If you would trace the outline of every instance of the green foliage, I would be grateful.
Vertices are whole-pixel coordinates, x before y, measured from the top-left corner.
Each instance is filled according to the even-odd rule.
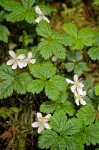
[[[48,59],[49,58],[53,55],[55,55],[55,57],[61,59],[65,59],[66,55],[66,51],[64,47],[62,46],[64,45],[66,46],[71,45],[71,40],[69,39],[68,38],[65,34],[61,34],[56,32],[53,32],[50,27],[49,23],[48,23],[45,21],[40,21],[36,30],[39,35],[44,37],[45,39],[39,43],[38,48],[40,51],[40,53],[44,59]]]
[[[8,0],[4,1],[6,0],[1,0],[0,2],[0,6],[1,6],[7,11],[9,12],[5,15],[6,20],[12,22],[20,21],[24,20],[28,22],[29,23],[33,23],[35,19],[35,11],[34,7],[32,7],[35,2],[35,0],[21,0],[21,3],[20,3],[16,1],[10,0]]]
[[[87,28],[83,28],[78,31],[78,30],[74,24],[70,23],[67,23],[63,25],[63,29],[67,34],[69,39],[72,39],[72,44],[71,49],[76,50],[80,50],[84,48],[84,46],[92,46],[93,45],[95,40],[94,39],[94,35],[92,31],[90,30],[92,29]]]
[[[98,95],[99,95],[99,85],[96,85],[95,88],[95,94]]]
[[[90,145],[92,143],[94,145],[99,144],[99,120],[98,120],[93,124],[92,124],[85,129],[86,139],[86,145]]]
[[[7,98],[7,97],[12,95],[14,89],[18,94],[25,94],[26,92],[26,87],[29,81],[30,83],[31,79],[31,78],[29,74],[27,73],[23,73],[17,76],[12,69],[5,64],[3,64],[0,68],[0,78],[3,80],[0,84],[0,96],[1,100],[3,98]]]
[[[94,108],[94,106],[90,104],[86,104],[86,105],[79,109],[77,115],[77,117],[81,119],[81,121],[82,119],[85,125],[90,125],[95,121],[96,115]]]
[[[2,25],[0,25],[0,40],[7,43],[8,41],[8,37],[10,34],[9,30],[4,26]]]
[[[82,73],[83,75],[83,72],[88,70],[87,64],[84,62],[78,62],[80,63],[74,62],[69,62],[65,64],[65,66],[69,73],[70,72],[74,70],[74,74],[77,74],[79,77]]]
[[[54,100],[58,99],[59,95],[60,97],[60,92],[66,90],[66,83],[64,77],[63,77],[59,75],[55,75],[56,69],[55,71],[55,67],[53,67],[53,65],[49,62],[45,62],[41,64],[36,64],[32,66],[30,66],[30,68],[31,74],[35,77],[39,79],[34,80],[28,84],[28,88],[27,88],[29,92],[36,93],[40,93],[43,89],[45,86],[45,93],[47,97],[48,95],[48,98]]]

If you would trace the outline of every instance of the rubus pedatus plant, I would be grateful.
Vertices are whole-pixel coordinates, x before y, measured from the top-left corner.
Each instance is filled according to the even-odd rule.
[[[95,85],[95,79],[87,74],[91,69],[85,58],[85,54],[90,60],[94,61],[99,60],[99,34],[86,27],[79,29],[72,23],[63,23],[63,33],[52,30],[49,19],[45,15],[42,10],[48,15],[55,10],[53,7],[41,5],[37,6],[39,4],[33,0],[22,0],[18,1],[14,0],[0,0],[2,19],[1,24],[5,20],[7,23],[11,21],[14,25],[17,21],[21,22],[24,21],[24,24],[30,24],[32,34],[25,31],[20,35],[19,40],[21,46],[10,44],[9,49],[10,59],[6,58],[6,62],[0,66],[0,96],[1,102],[0,117],[7,122],[0,125],[8,130],[0,136],[2,140],[6,139],[7,144],[6,149],[20,149],[20,150],[28,148],[27,144],[32,148],[32,138],[35,140],[38,135],[38,145],[39,149],[64,150],[83,150],[92,145],[98,147],[99,141],[99,84]],[[3,25],[1,25],[1,31],[0,40],[7,43],[11,35],[10,31]],[[8,100],[13,103],[9,105],[5,103]],[[35,114],[37,114],[37,121],[35,121]],[[34,127],[38,127],[38,130],[34,130]],[[10,132],[10,136],[6,135]]]

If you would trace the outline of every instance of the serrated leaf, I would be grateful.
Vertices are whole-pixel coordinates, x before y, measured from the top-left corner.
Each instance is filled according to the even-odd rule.
[[[50,63],[52,62],[44,62],[41,64],[35,64],[31,66],[30,67],[30,71],[32,75],[33,73],[33,76],[44,80],[50,78],[54,75],[55,75],[56,71],[56,68]]]
[[[4,26],[2,25],[0,25],[0,40],[7,43],[8,41],[8,37],[10,34],[9,30]]]
[[[87,71],[88,69],[87,64],[85,62],[81,62],[77,64],[76,63],[74,69],[74,73],[78,75],[79,76],[84,73],[83,72],[83,71]]]
[[[55,102],[50,101],[48,102],[43,102],[40,107],[40,111],[44,113],[52,113],[56,110],[57,106]]]
[[[37,93],[39,93],[44,89],[45,83],[44,81],[40,80],[32,80],[28,85],[27,90],[30,92],[39,94]]]
[[[30,1],[32,0],[23,0],[22,3],[17,2],[12,0],[8,0],[4,1],[6,0],[1,0],[0,3],[0,5],[6,10],[10,12],[6,14],[5,17],[7,21],[13,22],[25,20],[29,23],[33,23],[35,18],[35,9],[31,6],[34,4],[34,0]]]
[[[87,28],[83,28],[79,30],[78,38],[81,39],[82,43],[86,46],[92,46],[93,45],[95,41],[93,31],[92,33],[91,29]]]
[[[98,124],[95,123],[89,126],[85,129],[86,139],[86,144],[87,146],[91,144],[95,145],[98,144],[99,144],[99,121],[98,119]]]
[[[77,133],[80,132],[83,126],[83,123],[81,119],[76,118],[72,118],[70,119],[66,122],[64,134],[67,135],[72,135]]]
[[[67,117],[64,111],[63,110],[55,112],[53,116],[51,117],[50,124],[53,129],[54,130],[59,133],[63,132],[65,130],[65,126],[67,118]]]
[[[47,149],[56,142],[56,139],[58,135],[57,134],[57,133],[51,130],[45,130],[45,132],[44,130],[39,138],[38,144],[39,148],[43,149],[46,148]]]
[[[99,47],[93,47],[88,50],[89,58],[90,56],[92,60],[97,60],[95,59],[99,60]]]
[[[40,21],[37,28],[36,29],[37,33],[41,36],[45,37],[46,38],[50,38],[52,34],[52,31],[50,27],[49,23],[43,20],[41,21]]]
[[[63,30],[67,33],[74,36],[76,39],[77,37],[77,29],[75,25],[71,23],[67,23],[63,25]]]
[[[74,67],[75,67],[75,63],[73,62],[69,62],[65,64],[65,66],[68,71],[69,72],[73,71]]]
[[[98,95],[99,95],[99,85],[96,85],[95,88],[95,94]]]
[[[83,57],[80,51],[68,51],[67,54],[67,58],[70,60],[75,62],[76,61],[80,61]]]
[[[94,108],[91,104],[86,104],[86,105],[79,109],[77,115],[78,118],[82,119],[85,125],[91,125],[94,121],[96,117],[96,114]]]
[[[84,82],[84,87],[85,91],[89,90],[92,86],[94,81],[94,78],[92,77],[87,77],[85,81]]]
[[[26,92],[27,87],[28,83],[32,81],[31,76],[27,73],[23,73],[21,74],[14,79],[14,90],[19,94],[25,94]]]
[[[40,54],[41,54],[43,58],[44,56],[44,59],[48,59],[53,55],[55,55],[55,57],[61,59],[65,59],[66,55],[66,51],[64,47],[55,40],[51,39],[49,40],[45,40],[41,42],[40,43],[38,46],[39,51],[40,49]]]

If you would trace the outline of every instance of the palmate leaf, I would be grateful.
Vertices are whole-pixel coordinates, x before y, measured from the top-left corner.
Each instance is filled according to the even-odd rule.
[[[96,115],[93,105],[90,104],[86,104],[86,105],[79,109],[77,115],[78,118],[82,119],[85,125],[91,125],[95,120],[96,119]]]
[[[80,50],[84,48],[84,46],[92,46],[93,45],[95,41],[95,37],[93,31],[92,33],[91,29],[87,28],[80,29],[79,32],[75,25],[70,23],[67,23],[63,25],[63,30],[67,33],[68,37],[68,38],[72,39],[72,44],[71,48],[74,50]]]
[[[22,3],[17,2],[12,0],[8,0],[4,1],[6,0],[1,0],[0,2],[0,6],[2,6],[5,10],[9,12],[9,13],[6,14],[5,17],[7,21],[13,22],[25,20],[29,23],[33,23],[35,18],[35,11],[34,7],[31,6],[33,5],[35,1],[33,0],[22,0]]]
[[[19,94],[24,94],[26,93],[26,89],[28,82],[31,82],[31,78],[29,74],[27,73],[23,73],[17,76],[12,69],[5,64],[4,65],[3,64],[1,68],[0,66],[0,78],[4,80],[0,83],[0,99],[4,98],[8,98],[6,97],[11,96],[14,90]]]
[[[86,145],[94,144],[93,145],[99,144],[99,121],[98,119],[95,123],[87,127],[84,132],[85,132],[86,136]]]
[[[39,43],[38,48],[40,51],[40,53],[44,59],[48,59],[53,55],[55,55],[55,57],[61,59],[65,59],[66,55],[66,51],[64,47],[65,44],[65,46],[72,45],[72,40],[71,38],[67,38],[69,37],[65,34],[62,34],[52,31],[49,24],[46,21],[42,20],[44,21],[40,21],[40,23],[39,23],[37,28],[36,29],[36,30],[39,35],[44,37],[46,39],[43,39],[43,41]]]
[[[2,25],[0,25],[0,40],[7,43],[8,41],[8,37],[10,34],[9,30],[4,26]]]

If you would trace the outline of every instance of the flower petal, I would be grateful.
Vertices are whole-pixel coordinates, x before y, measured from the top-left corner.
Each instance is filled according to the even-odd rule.
[[[44,126],[42,125],[40,125],[38,129],[38,133],[39,133],[44,130]]]
[[[32,59],[31,58],[30,63],[34,64],[36,61],[36,59]]]
[[[75,101],[75,102],[79,107],[79,99],[78,97]]]
[[[17,57],[16,56],[15,52],[11,50],[12,51],[9,51],[10,56],[13,58]]]
[[[34,21],[38,23],[43,19],[42,16],[40,16]]]
[[[67,78],[66,79],[67,83],[73,84],[75,83],[71,80]]]
[[[74,75],[74,81],[77,82],[78,80],[78,76],[76,75]]]
[[[13,58],[7,61],[7,65],[11,65],[15,62]]]
[[[51,115],[52,114],[48,114],[44,117],[47,119],[50,119]]]
[[[39,7],[40,6],[36,6],[35,9],[36,13],[40,15],[41,13],[42,15],[42,12]]]
[[[84,86],[84,84],[80,82],[78,83],[79,87],[83,88]]]
[[[51,128],[48,123],[44,123],[44,127],[48,129],[52,129]]]
[[[47,21],[49,24],[50,22],[46,16],[43,16],[43,20]]]
[[[21,67],[21,70],[24,66],[23,62],[21,61],[17,61],[17,63],[20,69]]]
[[[38,112],[37,115],[37,116],[38,121],[41,116],[42,118],[42,114]]]
[[[28,59],[31,59],[32,57],[32,52],[29,52],[28,55]]]
[[[32,122],[32,127],[39,127],[40,125],[40,123],[38,122],[34,122],[33,124]]]
[[[80,97],[80,102],[82,105],[86,105],[86,102],[81,98]]]
[[[13,65],[12,64],[12,69],[16,69],[17,67],[17,63],[15,61]]]
[[[24,59],[25,57],[25,55],[24,54],[20,54],[17,58],[18,59]]]
[[[71,86],[71,91],[74,93],[76,89],[76,85],[72,85],[74,86]]]

